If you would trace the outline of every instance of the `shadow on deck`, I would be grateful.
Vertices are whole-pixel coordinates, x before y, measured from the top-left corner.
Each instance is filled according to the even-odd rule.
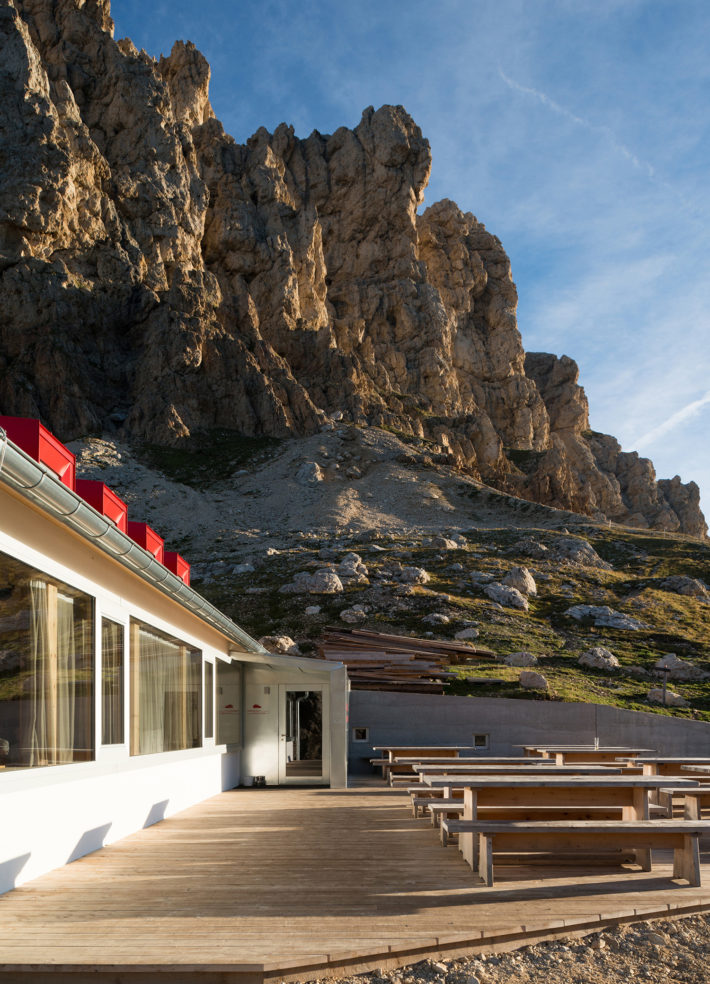
[[[651,874],[628,867],[602,868],[515,866],[497,868],[495,888],[483,888],[454,847],[442,848],[428,821],[411,819],[406,795],[381,786],[336,791],[317,789],[254,789],[229,791],[0,897],[0,979],[20,984],[95,982],[241,984],[355,973],[436,956],[504,948],[577,932],[591,931],[614,922],[710,909],[710,856],[702,868],[706,889],[671,880],[670,857],[658,856]]]

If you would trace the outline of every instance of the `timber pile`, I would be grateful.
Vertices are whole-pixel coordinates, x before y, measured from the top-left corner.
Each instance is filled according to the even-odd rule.
[[[443,694],[449,680],[458,676],[447,668],[451,665],[473,659],[493,659],[493,653],[483,648],[475,648],[457,641],[433,640],[355,629],[349,630],[329,629],[318,644],[320,658],[341,662],[346,665],[352,689],[413,692]]]

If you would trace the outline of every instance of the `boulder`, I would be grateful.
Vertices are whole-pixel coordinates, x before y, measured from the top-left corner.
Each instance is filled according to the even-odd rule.
[[[522,566],[512,568],[502,579],[501,583],[516,589],[522,594],[526,596],[537,596],[537,589],[535,581],[527,568]]]
[[[581,655],[578,660],[579,665],[610,672],[620,669],[620,663],[616,656],[610,651],[604,647],[595,647],[588,650]]]
[[[455,633],[454,639],[463,641],[475,639],[479,637],[479,630],[473,627],[467,627]]]
[[[520,673],[519,680],[519,685],[525,689],[531,689],[549,691],[549,684],[547,680],[542,674],[529,670],[524,670]]]
[[[654,669],[663,671],[667,669],[669,679],[680,681],[700,681],[710,678],[710,674],[692,662],[683,660],[673,653],[669,653],[660,658],[654,665]]]
[[[614,610],[607,606],[594,606],[581,604],[570,607],[564,614],[580,622],[585,619],[592,619],[595,626],[619,629],[630,631],[638,631],[648,628],[644,623],[625,614]]]
[[[509,666],[514,666],[521,667],[537,665],[538,659],[536,656],[528,652],[522,651],[518,651],[510,654],[503,659],[504,663]]]
[[[445,625],[450,623],[450,617],[443,613],[430,613],[422,618],[422,623],[433,625]]]
[[[710,601],[710,594],[705,583],[698,579],[682,575],[674,575],[665,579],[660,586],[663,590],[687,596],[694,597],[706,601]]]
[[[459,544],[455,540],[442,536],[435,536],[431,542],[432,547],[441,550],[455,550],[459,549]]]
[[[314,573],[302,572],[296,574],[292,583],[284,585],[279,589],[280,593],[339,594],[344,590],[342,580],[331,570],[319,570]]]
[[[673,691],[667,689],[665,697],[665,706],[676,707],[685,707],[689,706],[689,702],[680,695]],[[664,705],[664,695],[663,688],[658,688],[652,688],[647,695],[647,700],[652,703]]]
[[[255,570],[254,565],[248,562],[244,563],[238,564],[232,566],[231,570],[231,574],[235,574],[238,575],[246,573],[250,573]]]
[[[320,466],[315,462],[304,462],[297,470],[295,474],[296,481],[303,485],[316,484],[324,480],[324,475]]]
[[[560,537],[551,543],[551,550],[555,559],[577,566],[588,567],[610,570],[612,566],[601,558],[587,540],[571,537]]]
[[[487,585],[484,589],[484,593],[492,600],[505,607],[510,607],[527,611],[529,606],[527,599],[515,588],[496,582]]]
[[[321,613],[321,606],[307,606],[304,611],[304,614],[308,616],[315,616]]]
[[[261,637],[258,641],[264,648],[273,653],[277,653],[295,655],[300,655],[300,649],[293,639],[283,634],[278,636],[267,636]]]
[[[505,552],[511,555],[520,555],[540,560],[545,559],[549,554],[548,547],[536,540],[530,537],[526,537],[517,542]]]
[[[355,605],[341,611],[339,616],[342,621],[351,624],[356,624],[362,622],[366,617],[367,613],[365,608],[361,605]]]
[[[396,577],[399,581],[406,584],[427,584],[430,580],[430,575],[425,569],[413,566],[404,566]]]

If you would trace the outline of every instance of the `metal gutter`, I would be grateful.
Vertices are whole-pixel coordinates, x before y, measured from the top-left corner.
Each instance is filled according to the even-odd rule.
[[[267,660],[263,658],[263,654],[241,653],[234,652],[229,654],[244,663],[256,663],[272,668],[282,668],[297,669],[301,672],[311,672],[319,670],[323,672],[333,672],[342,668],[345,665],[341,662],[316,658],[291,656],[287,654],[279,654],[266,651]]]
[[[225,615],[181,580],[58,479],[52,471],[36,461],[8,439],[4,429],[0,428],[0,482],[5,484],[77,533],[89,540],[123,566],[206,622],[248,653],[258,657],[274,657],[262,645],[252,638]],[[234,658],[244,657],[244,653],[235,653]]]

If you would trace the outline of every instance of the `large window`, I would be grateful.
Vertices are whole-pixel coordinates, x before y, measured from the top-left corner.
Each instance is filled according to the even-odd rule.
[[[124,738],[124,626],[105,618],[101,622],[102,637],[101,658],[102,698],[102,739],[102,745],[123,744]]]
[[[94,756],[94,623],[93,600],[88,596],[4,554],[0,554],[0,765],[9,768],[30,768],[91,760]]]
[[[131,678],[131,722],[130,749],[132,755],[157,753],[201,746],[202,664],[201,652],[172,637],[135,620],[131,620],[130,662]]]

